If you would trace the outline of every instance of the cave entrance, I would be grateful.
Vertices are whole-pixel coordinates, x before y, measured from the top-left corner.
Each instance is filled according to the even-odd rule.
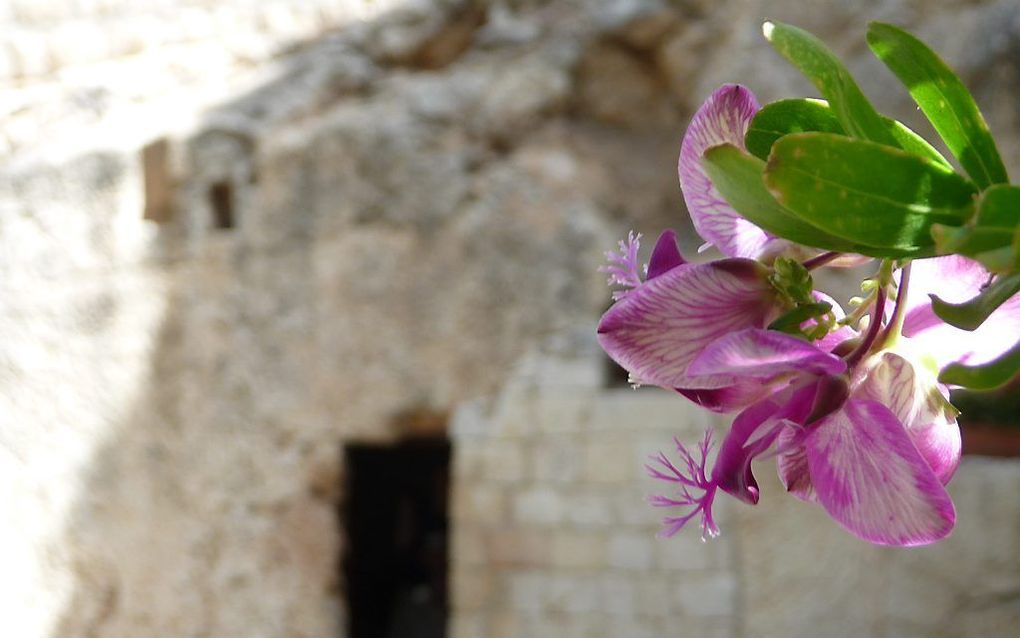
[[[345,521],[347,544],[342,564],[347,596],[349,638],[440,638],[444,637],[447,614],[448,511],[450,444],[446,438],[411,439],[392,445],[354,444],[345,447],[347,482],[341,520]]]

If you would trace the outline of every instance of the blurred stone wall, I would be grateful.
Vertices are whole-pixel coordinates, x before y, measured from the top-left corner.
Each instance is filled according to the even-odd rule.
[[[888,0],[872,3],[624,0],[537,2],[91,2],[0,2],[0,288],[0,565],[0,614],[25,637],[249,636],[314,638],[339,635],[345,616],[336,562],[344,549],[336,503],[342,498],[342,443],[400,438],[408,413],[446,414],[462,401],[497,392],[522,354],[546,338],[590,322],[609,301],[597,268],[603,251],[632,227],[651,235],[666,226],[680,226],[689,252],[699,244],[683,217],[674,168],[683,123],[704,96],[721,81],[745,82],[764,100],[812,91],[768,49],[758,33],[763,17],[788,20],[816,31],[845,56],[879,106],[915,124],[914,108],[863,47],[864,23],[874,18],[900,22],[934,42],[972,83],[995,132],[1016,139],[1018,4],[1004,1],[945,4]],[[644,490],[638,463],[628,451],[630,480],[605,486],[613,507],[634,506],[627,525],[608,535],[604,592],[638,580],[636,564],[670,560],[636,539],[651,531],[653,515],[631,497]],[[521,457],[525,496],[505,495],[509,515],[541,530],[551,503],[563,503],[557,478],[540,484],[541,449],[507,447]],[[595,465],[609,440],[593,430],[580,446]],[[738,619],[715,622],[719,631],[760,635]],[[554,560],[597,561],[595,551],[559,555]],[[1004,147],[1008,166],[1020,167],[1017,145]],[[481,617],[476,607],[453,624],[469,627]],[[576,529],[564,527],[560,546],[572,546]],[[635,455],[651,446],[654,421]],[[649,626],[672,628],[663,612]],[[654,579],[673,578],[667,566]]]
[[[1015,635],[1020,627],[1020,464],[1016,460],[965,457],[949,488],[957,508],[958,524],[950,538],[930,547],[903,549],[870,546],[847,533],[819,507],[789,496],[779,482],[773,460],[754,463],[763,496],[753,508],[723,494],[714,501],[721,536],[702,543],[697,519],[672,539],[655,538],[661,513],[644,500],[649,493],[670,494],[668,486],[643,475],[650,455],[672,452],[672,436],[693,447],[708,427],[717,429],[717,446],[732,417],[710,414],[672,393],[653,388],[608,388],[603,358],[589,330],[579,336],[555,338],[523,360],[499,395],[465,404],[453,419],[454,472],[452,578],[453,608],[451,638],[629,637],[708,636],[715,638],[891,638],[896,637],[953,638]]]
[[[717,498],[716,520],[728,534],[703,543],[697,521],[673,539],[657,539],[662,512],[649,507],[646,496],[658,488],[642,469],[654,453],[672,451],[672,437],[695,444],[718,419],[675,395],[655,389],[607,388],[605,359],[590,332],[554,339],[521,361],[499,395],[469,403],[458,410],[452,425],[454,460],[451,638],[572,636],[652,638],[676,635],[731,637],[739,635],[738,536],[733,533],[733,504]]]

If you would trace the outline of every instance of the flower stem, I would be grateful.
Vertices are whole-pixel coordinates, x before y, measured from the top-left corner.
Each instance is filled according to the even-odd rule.
[[[852,368],[865,356],[877,339],[882,323],[886,297],[884,285],[880,283],[877,289],[874,304],[872,308],[871,318],[867,333],[860,345],[847,356],[846,361],[848,368]]]
[[[816,256],[807,260],[802,263],[802,266],[809,271],[827,264],[834,260],[842,255],[842,253],[834,251],[829,251]]]
[[[882,343],[883,347],[889,347],[900,336],[905,318],[906,301],[908,292],[911,267],[911,263],[909,261],[901,270],[900,282],[898,287],[896,300],[892,315],[884,333],[882,337]]]

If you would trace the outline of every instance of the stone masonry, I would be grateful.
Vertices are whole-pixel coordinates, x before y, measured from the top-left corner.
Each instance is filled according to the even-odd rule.
[[[716,419],[664,391],[624,388],[605,389],[605,362],[590,336],[572,341],[587,345],[585,355],[563,353],[567,338],[557,339],[550,347],[561,354],[526,357],[502,391],[491,402],[479,401],[461,407],[453,422],[454,460],[452,593],[454,608],[451,637],[600,636],[652,637],[676,635],[679,627],[693,636],[737,636],[738,589],[735,536],[731,534],[704,544],[694,529],[671,540],[656,539],[660,516],[644,500],[654,485],[642,478],[647,457],[669,447],[673,436],[695,442]],[[720,525],[731,524],[731,508],[721,502]]]
[[[934,546],[907,550],[869,546],[846,533],[817,506],[805,504],[784,492],[771,461],[756,463],[755,472],[762,488],[761,502],[753,508],[722,495],[716,500],[722,536],[702,543],[696,521],[672,539],[655,538],[661,512],[645,503],[646,494],[662,492],[664,485],[646,476],[642,467],[652,453],[670,450],[673,436],[693,445],[709,426],[722,432],[730,419],[707,413],[677,395],[658,389],[606,388],[604,361],[588,332],[584,338],[558,338],[520,364],[508,384],[493,399],[464,404],[453,421],[454,463],[452,582],[453,605],[452,638],[576,636],[635,637],[692,636],[774,638],[903,637],[952,638],[1014,635],[1020,627],[1020,559],[1014,548],[1020,546],[1020,464],[1014,460],[965,458],[949,489],[958,508],[958,526],[950,538]]]
[[[469,635],[655,635],[814,636],[825,621],[867,635],[996,635],[1016,622],[1015,464],[968,461],[955,485],[962,527],[939,549],[891,555],[850,542],[813,509],[766,494],[768,506],[722,512],[728,535],[707,547],[689,535],[666,543],[653,540],[657,517],[644,503],[643,456],[669,445],[671,435],[694,436],[710,421],[662,392],[603,389],[597,352],[574,338],[511,374],[521,357],[552,336],[588,330],[609,300],[598,266],[603,252],[633,228],[652,236],[666,226],[678,227],[689,255],[698,248],[677,193],[675,161],[684,123],[704,96],[722,82],[745,82],[764,100],[813,92],[760,38],[764,17],[799,23],[833,43],[881,108],[926,131],[907,96],[867,53],[862,36],[867,19],[898,21],[936,44],[974,89],[996,134],[1016,140],[1020,19],[1016,0],[933,3],[923,0],[828,1],[758,0],[223,0],[0,0],[0,422],[0,634],[28,638],[333,638],[345,627],[342,502],[345,443],[395,441],[408,433],[408,415],[445,415],[474,400],[454,419],[453,634]],[[1002,149],[1014,175],[1020,171],[1020,144]]]

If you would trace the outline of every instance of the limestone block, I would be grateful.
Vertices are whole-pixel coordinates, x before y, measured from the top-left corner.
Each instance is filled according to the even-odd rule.
[[[635,570],[648,570],[653,566],[654,560],[653,544],[655,540],[654,536],[630,532],[615,532],[609,540],[608,555],[608,564],[612,567]]]
[[[454,490],[452,505],[452,516],[456,524],[469,526],[490,527],[497,527],[503,525],[508,519],[507,508],[506,489],[501,486],[483,483],[457,485]]]
[[[450,638],[487,638],[489,635],[486,628],[485,615],[477,612],[457,612],[451,617],[448,627]]]
[[[549,487],[539,486],[526,489],[513,496],[513,520],[520,524],[542,526],[550,526],[559,524],[565,517],[566,511],[569,505],[564,499],[562,493]]]
[[[473,569],[461,568],[452,570],[450,578],[451,586],[451,599],[452,607],[457,610],[458,614],[483,608],[489,603],[494,591],[494,576],[491,570],[485,569]]]
[[[490,561],[497,567],[539,566],[548,564],[552,553],[552,540],[548,532],[532,529],[508,528],[487,533],[487,550]]]
[[[531,458],[532,477],[536,483],[549,484],[570,483],[578,480],[581,474],[581,450],[575,437],[559,435],[540,439],[532,449]]]
[[[636,390],[627,389],[611,390],[600,396],[592,412],[591,430],[627,431],[636,430],[665,432],[664,445],[669,445],[672,436],[680,436],[684,441],[689,437],[695,441],[715,422],[713,416],[674,393],[651,387],[643,387]]]
[[[596,393],[587,391],[581,392],[574,390],[561,390],[557,388],[540,394],[534,402],[534,422],[537,430],[544,433],[574,433],[586,430],[591,413]]]
[[[597,580],[584,575],[568,575],[561,573],[551,573],[543,580],[542,591],[543,596],[542,605],[543,611],[566,614],[570,616],[585,614],[591,614],[598,611],[601,603],[600,586]]]
[[[735,575],[727,573],[709,573],[691,573],[675,578],[673,585],[674,597],[673,602],[679,612],[687,616],[733,616],[737,611],[736,603],[738,585]]]
[[[658,531],[660,522],[666,512],[661,509],[650,506],[647,500],[648,495],[662,492],[663,486],[650,478],[645,478],[639,483],[632,483],[611,491],[606,494],[613,512],[615,522],[617,526],[633,530],[641,530],[650,537]]]
[[[671,617],[670,610],[670,601],[673,596],[672,584],[670,580],[660,572],[647,572],[634,575],[636,584],[635,603],[635,613],[641,617],[661,619]]]
[[[490,436],[526,437],[536,432],[537,428],[537,420],[533,389],[526,384],[518,383],[509,383],[499,394],[493,403],[491,418],[492,423]]]
[[[725,551],[725,545],[729,542],[727,537],[702,540],[700,534],[701,530],[695,520],[689,527],[670,538],[657,538],[654,547],[655,563],[659,568],[671,571],[680,570],[703,570],[722,566],[722,556]]]
[[[490,613],[489,618],[489,632],[485,638],[518,638],[523,635],[522,620],[519,614],[513,611],[501,609]]]
[[[484,444],[482,467],[483,475],[489,480],[508,483],[516,483],[524,480],[528,473],[529,460],[525,453],[523,445],[510,439],[495,439]]]
[[[625,484],[633,482],[641,473],[634,461],[634,453],[630,438],[625,436],[604,434],[590,439],[584,443],[582,450],[583,458],[583,476],[585,480],[597,484]]]
[[[596,569],[605,566],[607,558],[607,540],[604,533],[555,531],[552,538],[551,565],[556,568],[577,569]]]
[[[574,490],[564,493],[564,498],[568,504],[565,518],[568,523],[579,528],[593,528],[597,529],[609,527],[614,520],[610,500],[603,487],[596,490]]]
[[[600,611],[616,617],[633,619],[637,613],[638,583],[640,576],[629,577],[612,574],[600,578],[600,591],[602,599],[600,607]]]
[[[489,551],[487,547],[485,533],[474,527],[462,524],[453,524],[450,542],[451,552],[451,562],[456,567],[462,565],[466,567],[470,567],[489,564]]]
[[[508,575],[508,602],[511,609],[523,612],[541,612],[546,605],[546,596],[545,589],[546,585],[545,574],[541,572],[536,571],[532,572],[516,572]]]

